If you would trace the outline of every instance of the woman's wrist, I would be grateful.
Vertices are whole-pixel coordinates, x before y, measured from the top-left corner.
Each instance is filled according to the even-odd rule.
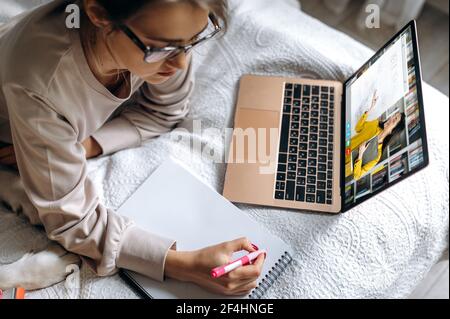
[[[101,147],[97,141],[92,137],[90,137],[91,145],[91,153],[92,157],[96,157],[101,155],[102,153],[103,152]]]
[[[193,266],[193,257],[191,252],[181,252],[174,250],[170,249],[168,252],[165,263],[165,267],[164,270],[165,276],[181,281],[189,281],[189,275]]]
[[[86,158],[93,158],[98,156],[102,154],[103,151],[101,147],[97,141],[92,137],[89,137],[82,143],[86,151]]]

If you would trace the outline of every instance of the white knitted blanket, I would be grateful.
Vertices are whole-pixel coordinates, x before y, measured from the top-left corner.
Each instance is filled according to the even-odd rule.
[[[448,135],[448,98],[425,84],[425,98],[431,165],[425,170],[345,214],[337,216],[289,212],[285,210],[238,205],[241,209],[295,249],[294,261],[267,294],[268,298],[404,298],[410,294],[448,247],[449,215]],[[195,54],[196,89],[191,102],[192,110],[183,127],[189,128],[193,120],[202,120],[203,129],[232,127],[239,76],[246,73],[345,80],[374,53],[355,41],[301,12],[295,0],[231,0],[232,16],[229,32],[224,38],[206,45]],[[104,203],[116,209],[164,159],[170,155],[183,161],[205,181],[221,192],[226,166],[201,160],[199,151],[192,156],[187,146],[174,140],[170,134],[147,142],[140,148],[120,152],[110,157],[94,160],[89,163],[92,178]],[[27,298],[137,298],[136,294],[117,276],[98,278],[84,265],[80,271],[81,281],[79,289],[69,289],[62,283],[46,289],[28,293]],[[47,244],[45,234],[14,215],[0,211],[0,263],[12,262],[31,249],[39,249]],[[222,151],[225,145],[219,134],[184,134],[184,137]],[[0,18],[17,13],[32,2],[37,3],[46,1],[23,1],[2,0],[0,4]]]

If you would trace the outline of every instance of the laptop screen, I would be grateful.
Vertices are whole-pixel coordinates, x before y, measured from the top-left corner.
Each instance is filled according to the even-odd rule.
[[[417,45],[415,23],[412,22],[381,50],[351,78],[345,84],[345,135],[344,162],[345,172],[345,183],[343,191],[344,203],[344,211],[364,201],[427,165],[428,161],[422,96],[420,78],[420,69]]]

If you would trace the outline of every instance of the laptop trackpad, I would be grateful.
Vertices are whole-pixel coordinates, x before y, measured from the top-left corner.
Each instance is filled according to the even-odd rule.
[[[258,198],[265,199],[267,204],[272,203],[278,153],[280,114],[279,112],[264,111],[249,109],[238,109],[236,116],[234,136],[231,144],[230,155],[227,172],[227,180],[224,193],[230,198],[237,199],[246,202],[252,202],[251,199],[255,197],[255,190],[257,190]]]
[[[243,145],[245,149],[245,160],[248,160],[248,156],[251,154],[255,154],[258,156],[262,156],[265,158],[258,158],[257,162],[264,165],[267,165],[267,161],[275,163],[277,158],[279,138],[280,112],[253,110],[255,109],[238,109],[237,111],[235,123],[235,137],[238,137],[241,142],[245,139],[248,141]],[[242,128],[242,131],[237,130]]]
[[[283,82],[278,79],[267,77],[262,77],[246,76],[241,79],[239,95],[238,108],[243,109],[265,110],[270,111],[281,111],[283,103]]]

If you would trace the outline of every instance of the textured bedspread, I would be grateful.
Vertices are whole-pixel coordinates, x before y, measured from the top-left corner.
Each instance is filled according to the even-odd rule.
[[[427,169],[345,214],[337,216],[294,212],[277,209],[238,205],[242,210],[292,246],[296,252],[294,261],[281,278],[269,291],[267,297],[276,298],[406,298],[448,247],[449,213],[449,181],[448,164],[449,106],[447,98],[429,86],[425,84],[425,99],[431,163]],[[196,54],[195,64],[197,83],[196,90],[191,102],[192,111],[182,127],[191,128],[193,120],[202,120],[203,129],[232,127],[239,76],[247,73],[344,80],[374,53],[355,41],[301,12],[296,1],[231,0],[232,16],[229,32],[225,37],[202,47]],[[138,149],[126,150],[109,157],[90,161],[90,175],[97,186],[101,198],[109,207],[117,208],[146,178],[169,155],[184,161],[207,182],[221,193],[226,165],[200,160],[200,151],[191,156],[187,145],[175,141],[170,134],[148,142]],[[28,294],[28,298],[133,298],[137,297],[118,276],[98,278],[84,265],[81,270],[81,286],[77,289],[66,289],[64,283]],[[30,249],[38,249],[46,245],[45,233],[30,226],[17,216],[2,210],[0,214],[0,263],[9,263],[19,258]],[[183,133],[184,137],[222,151],[226,146],[219,134],[199,134]],[[43,1],[22,1],[2,0],[0,4],[0,20],[18,13],[33,2],[38,3]]]

